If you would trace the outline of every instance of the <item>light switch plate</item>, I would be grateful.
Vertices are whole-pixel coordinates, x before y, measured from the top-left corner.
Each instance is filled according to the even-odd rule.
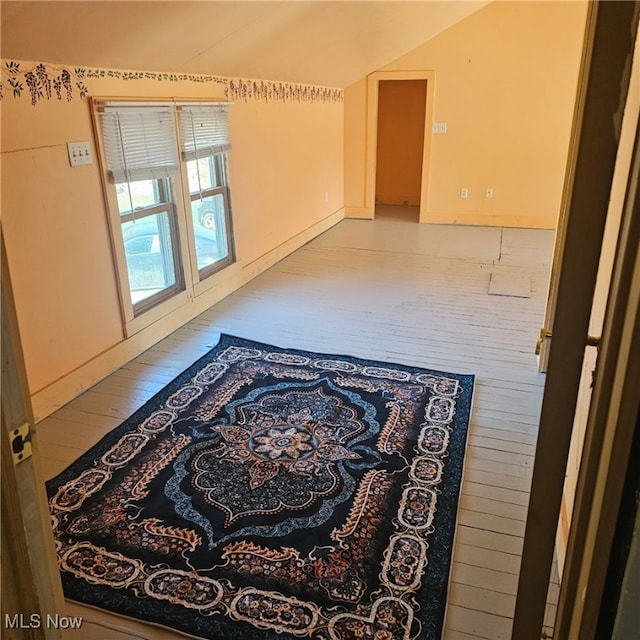
[[[90,144],[88,141],[82,141],[80,142],[68,142],[67,145],[70,164],[72,167],[92,164],[92,158]]]
[[[432,133],[437,134],[446,134],[447,130],[447,123],[443,123],[441,122],[439,123],[433,123],[432,126]]]

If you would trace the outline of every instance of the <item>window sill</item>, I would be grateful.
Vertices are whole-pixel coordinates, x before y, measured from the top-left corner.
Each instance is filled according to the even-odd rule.
[[[142,330],[159,321],[166,316],[187,304],[191,301],[191,297],[187,291],[181,291],[167,300],[124,323],[124,329],[125,337],[129,338],[136,334]]]

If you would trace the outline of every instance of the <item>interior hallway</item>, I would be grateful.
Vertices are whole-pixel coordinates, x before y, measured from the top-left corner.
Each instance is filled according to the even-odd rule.
[[[380,209],[374,221],[344,220],[285,259],[38,424],[42,469],[47,478],[56,474],[118,424],[217,342],[220,331],[285,347],[389,361],[452,372],[476,374],[476,382],[445,625],[444,640],[509,640],[544,376],[538,373],[533,349],[542,320],[554,233],[543,230],[415,224],[415,212],[401,207]],[[85,624],[73,637],[79,640],[178,639],[177,634],[72,604],[69,614],[85,616]],[[492,273],[530,284],[530,298],[488,294]]]

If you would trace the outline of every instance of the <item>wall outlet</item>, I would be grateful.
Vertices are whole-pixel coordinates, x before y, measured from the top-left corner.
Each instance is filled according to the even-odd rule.
[[[488,198],[493,198],[493,188],[491,187],[487,187],[485,191],[485,197]]]
[[[72,167],[92,164],[92,159],[90,145],[89,141],[83,141],[81,142],[68,142],[67,145],[70,164]]]
[[[432,126],[432,133],[437,134],[445,134],[447,131],[447,124],[445,123],[433,123]]]
[[[460,191],[460,196],[463,200],[464,199],[468,198],[469,192],[468,188],[464,187],[462,187]]]

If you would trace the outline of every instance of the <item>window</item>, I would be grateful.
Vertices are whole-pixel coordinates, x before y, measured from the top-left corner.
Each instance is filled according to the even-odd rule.
[[[140,194],[154,194],[149,205],[135,207],[128,203],[119,207],[120,218],[131,298],[134,307],[145,308],[183,288],[177,239],[176,225],[169,195],[170,191],[167,179],[139,181],[128,184],[129,189]]]
[[[230,247],[228,242],[229,196],[226,173],[226,153],[229,149],[227,107],[210,108],[199,106],[183,106],[179,112],[179,118],[182,146],[182,156],[187,166],[187,176],[198,270],[201,276],[206,276],[218,262],[228,259],[230,254]]]
[[[125,321],[137,317],[182,292],[193,288],[233,261],[230,202],[226,154],[230,149],[228,133],[228,105],[219,103],[177,104],[160,104],[95,102],[95,110],[99,121],[114,246],[118,269]]]

